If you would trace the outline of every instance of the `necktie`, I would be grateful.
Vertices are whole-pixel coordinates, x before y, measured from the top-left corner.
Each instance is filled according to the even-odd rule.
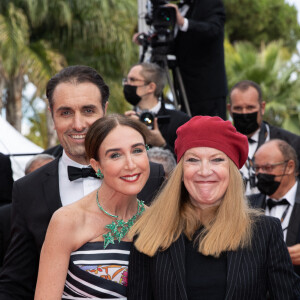
[[[80,168],[69,166],[68,167],[68,176],[70,181],[73,181],[80,178],[93,177],[97,178],[97,176],[95,172],[92,168],[88,167],[86,168]]]
[[[285,199],[283,199],[279,201],[274,201],[273,199],[269,198],[267,201],[267,205],[270,211],[274,206],[281,205],[289,205],[289,202]]]

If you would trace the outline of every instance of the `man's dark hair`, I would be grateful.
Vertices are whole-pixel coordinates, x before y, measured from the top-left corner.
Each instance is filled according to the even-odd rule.
[[[262,91],[260,87],[256,82],[249,80],[243,80],[237,83],[231,88],[229,96],[230,104],[231,102],[231,95],[233,90],[237,89],[241,91],[245,91],[249,89],[249,87],[253,87],[258,93],[258,100],[260,105],[262,102]]]
[[[156,89],[154,93],[155,96],[157,97],[161,96],[163,90],[166,83],[166,77],[165,70],[158,65],[154,63],[142,62],[144,63],[139,63],[133,66],[132,68],[136,66],[140,66],[142,67],[141,74],[144,78],[145,82],[149,83],[154,82],[156,85]]]
[[[70,66],[63,69],[49,80],[46,89],[46,96],[47,96],[51,112],[53,113],[53,97],[54,91],[58,84],[63,83],[70,83],[75,84],[86,83],[86,82],[95,84],[99,89],[101,95],[102,101],[102,108],[105,112],[105,107],[109,97],[109,88],[106,84],[103,79],[98,72],[94,69],[90,67],[82,65],[76,65],[74,66]]]

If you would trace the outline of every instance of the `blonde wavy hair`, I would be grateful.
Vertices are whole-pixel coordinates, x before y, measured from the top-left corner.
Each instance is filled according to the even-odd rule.
[[[183,233],[191,240],[197,229],[203,224],[204,230],[195,238],[199,245],[198,251],[205,255],[211,255],[218,258],[223,251],[231,251],[250,246],[252,234],[252,225],[256,216],[261,215],[262,213],[249,208],[244,193],[244,186],[240,172],[234,163],[229,158],[229,172],[230,176],[228,186],[223,198],[219,206],[212,209],[208,209],[201,212],[193,206],[189,198],[189,195],[182,181],[183,173],[183,159],[181,159],[172,174],[167,183],[156,198],[152,205],[134,225],[129,233],[129,237],[132,238],[136,235],[135,245],[138,250],[152,257],[158,251],[166,250]]]

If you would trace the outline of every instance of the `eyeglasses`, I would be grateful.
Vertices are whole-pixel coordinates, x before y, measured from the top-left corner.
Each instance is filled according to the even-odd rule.
[[[132,77],[126,77],[122,79],[122,84],[124,85],[129,83],[130,84],[134,84],[141,81],[142,82],[148,83],[147,82],[147,81],[143,79],[139,79]]]
[[[254,168],[255,173],[259,173],[257,172],[261,169],[263,172],[270,173],[274,170],[275,167],[286,163],[289,161],[287,160],[285,160],[285,161],[272,164],[268,164],[260,166],[258,165],[253,165],[253,170]]]

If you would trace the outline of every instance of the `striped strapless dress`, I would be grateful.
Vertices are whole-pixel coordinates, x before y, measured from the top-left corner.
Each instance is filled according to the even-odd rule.
[[[91,242],[85,244],[77,250],[71,253],[70,262],[63,294],[62,299],[127,299],[126,294],[128,271],[128,265],[131,243],[121,241],[120,243],[110,244],[104,249],[104,242]]]

